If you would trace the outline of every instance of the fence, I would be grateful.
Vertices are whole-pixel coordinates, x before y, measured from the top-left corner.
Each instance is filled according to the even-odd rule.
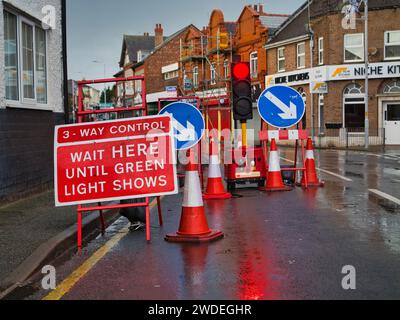
[[[361,147],[365,146],[365,128],[339,128],[335,129],[317,128],[315,131],[315,147],[320,148],[354,148]],[[369,145],[374,146],[381,146],[385,145],[385,128],[370,128],[369,133]]]

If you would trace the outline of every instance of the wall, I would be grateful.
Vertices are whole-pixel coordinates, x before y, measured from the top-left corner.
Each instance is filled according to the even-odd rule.
[[[180,50],[180,37],[177,37],[171,41],[148,57],[145,62],[145,68],[146,84],[147,94],[165,91],[165,86],[172,85],[178,86],[178,79],[170,80],[165,82],[162,72],[162,67],[171,64],[179,62]]]
[[[53,140],[54,124],[62,123],[65,115],[49,112],[14,109],[12,110],[0,110],[0,147],[2,152],[0,154],[0,202],[15,200],[23,197],[32,193],[44,190],[52,185],[53,175]]]
[[[61,6],[61,0],[10,0],[6,2],[40,20],[44,17],[41,12],[43,5],[53,5],[56,9],[56,29],[48,31],[47,41],[48,95],[48,104],[53,111],[42,111],[17,108],[6,108],[4,81],[4,50],[3,1],[0,1],[0,202],[4,202],[18,199],[35,192],[41,191],[52,185],[53,177],[53,143],[54,125],[64,123],[63,76],[63,68]]]

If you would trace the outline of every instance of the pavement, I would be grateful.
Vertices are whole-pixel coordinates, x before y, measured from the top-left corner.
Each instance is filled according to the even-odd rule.
[[[54,291],[46,291],[37,286],[37,292],[27,299],[57,299],[72,300],[83,299],[96,300],[105,299],[116,300],[125,299],[198,300],[247,299],[252,300],[301,299],[399,299],[400,292],[400,207],[385,197],[378,197],[370,190],[376,190],[393,197],[400,199],[400,153],[397,149],[388,153],[376,154],[363,152],[323,150],[315,151],[320,175],[325,181],[325,187],[306,190],[297,187],[294,191],[268,194],[248,187],[238,189],[232,199],[219,201],[211,200],[205,202],[209,226],[224,231],[225,237],[221,240],[206,244],[172,244],[164,241],[165,234],[176,231],[179,225],[182,194],[163,198],[164,227],[158,227],[156,211],[152,210],[152,242],[147,244],[144,232],[128,232],[126,220],[120,219],[109,229],[105,238],[99,238],[90,243],[81,254],[76,255],[62,266],[57,267],[57,280],[58,288]],[[356,269],[357,290],[344,290],[341,284],[344,276],[342,268],[349,265]],[[281,151],[281,157],[290,161],[293,157],[293,152],[287,148]]]
[[[12,289],[21,285],[48,261],[68,253],[70,249],[75,247],[76,229],[76,207],[70,207],[54,208],[54,193],[52,189],[43,193],[0,207],[0,292]],[[93,237],[92,232],[99,233],[98,213],[84,215],[83,227],[88,241]],[[106,216],[108,223],[115,221],[116,213]]]

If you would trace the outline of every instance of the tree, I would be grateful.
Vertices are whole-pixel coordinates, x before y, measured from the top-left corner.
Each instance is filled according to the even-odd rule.
[[[114,90],[112,88],[108,87],[106,89],[106,101],[107,103],[111,103],[114,102],[115,94]],[[103,103],[104,101],[104,89],[101,94],[101,97],[100,102]]]

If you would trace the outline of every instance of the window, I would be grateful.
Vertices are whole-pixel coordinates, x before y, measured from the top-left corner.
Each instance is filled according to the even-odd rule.
[[[5,80],[6,100],[19,100],[18,75],[18,54],[17,31],[17,17],[7,12],[4,12],[4,34],[5,56]]]
[[[344,127],[348,129],[352,132],[363,132],[365,125],[365,97],[364,90],[362,86],[356,83],[352,83],[345,88],[344,93]]]
[[[400,59],[400,30],[398,31],[391,31],[385,32],[385,60],[389,60]]]
[[[361,32],[360,34],[346,34],[344,37],[344,61],[347,62],[357,62],[364,61],[364,36]]]
[[[225,60],[224,63],[224,73],[225,79],[229,79],[230,75],[230,64],[228,60]]]
[[[285,48],[283,47],[279,48],[278,49],[277,55],[278,61],[278,72],[282,72],[285,71]]]
[[[298,69],[305,68],[305,44],[304,42],[302,43],[297,44],[297,67]]]
[[[33,50],[34,52],[33,41],[33,26],[26,23],[22,22],[22,77],[23,97],[26,99],[35,99],[34,86],[34,57]]]
[[[318,61],[319,65],[323,65],[324,63],[324,38],[320,37],[318,40]]]
[[[387,106],[387,110],[385,114],[385,121],[400,121],[400,104],[388,104]]]
[[[167,80],[175,79],[179,77],[179,73],[178,70],[174,70],[176,71],[171,71],[164,74],[164,79]]]
[[[210,66],[211,84],[211,85],[215,85],[216,83],[216,64],[214,63]]]
[[[8,11],[4,11],[4,32],[5,54],[5,78],[6,100],[10,102],[28,103],[31,106],[37,104],[47,104],[47,35],[46,31],[24,17],[16,15]]]
[[[193,68],[193,84],[194,88],[198,88],[199,80],[198,75],[199,77],[199,70],[198,66],[197,66]]]
[[[37,102],[45,104],[47,103],[47,85],[46,87],[47,80],[46,57],[46,34],[44,30],[36,28],[36,35],[35,33],[36,41],[36,71],[37,83],[36,88]]]
[[[385,94],[389,94],[400,93],[400,80],[396,80],[386,84],[383,90],[384,95]]]
[[[250,69],[251,77],[253,78],[257,78],[258,76],[258,53],[256,52],[254,52],[250,54]]]

